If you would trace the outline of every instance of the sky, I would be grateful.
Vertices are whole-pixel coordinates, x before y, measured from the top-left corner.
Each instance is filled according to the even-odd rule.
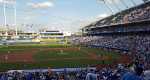
[[[30,31],[37,31],[38,29],[42,29],[42,28],[54,30],[68,31],[75,32],[79,30],[86,25],[90,24],[90,23],[105,17],[113,14],[111,12],[107,7],[106,5],[107,4],[113,10],[113,13],[120,12],[118,11],[123,10],[127,8],[127,7],[131,7],[136,6],[130,1],[134,1],[136,5],[143,3],[142,2],[142,0],[106,0],[106,2],[107,3],[105,4],[101,1],[97,0],[16,0],[16,12],[17,16],[16,15],[17,27],[20,29]],[[14,7],[15,3],[14,2],[15,0],[6,0],[6,14],[7,24],[12,25],[14,24]],[[3,1],[5,0],[0,0],[0,25],[4,25],[3,3]],[[124,5],[122,4],[125,3]]]

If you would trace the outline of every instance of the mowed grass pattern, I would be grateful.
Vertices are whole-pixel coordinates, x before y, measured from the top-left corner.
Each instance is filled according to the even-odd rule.
[[[0,45],[0,55],[4,53],[6,53],[10,52],[10,53],[23,51],[33,49],[39,49],[52,48],[63,48],[70,47],[70,45],[64,44],[30,44],[24,45],[26,44],[20,45],[21,44],[17,45]]]
[[[110,51],[106,51],[99,48],[82,48],[81,47],[82,51],[96,54],[98,56],[108,56],[112,58],[113,59],[118,59],[119,58],[119,54],[115,53],[117,52]]]
[[[47,44],[43,45],[37,44],[38,45],[33,44],[35,45],[22,45],[4,46],[0,46],[0,56],[8,52],[8,51],[13,52],[17,52],[26,51],[26,50],[30,52],[30,50],[35,49],[39,51],[33,55],[33,59],[36,61],[33,63],[17,63],[19,62],[13,63],[0,63],[0,71],[11,69],[26,69],[43,68],[51,67],[53,68],[70,67],[87,67],[85,66],[91,65],[93,66],[99,64],[110,64],[114,61],[113,60],[109,61],[107,60],[103,62],[100,60],[95,60],[89,57],[92,57],[88,54],[94,54],[98,56],[101,55],[109,56],[113,58],[114,60],[118,58],[119,56],[119,55],[113,52],[110,52],[102,50],[97,48],[93,48],[73,47],[69,45],[55,45]],[[68,50],[71,48],[75,48],[75,50]],[[64,49],[65,47],[65,50],[61,50],[61,48]],[[56,49],[57,47],[58,49],[58,50]],[[13,53],[8,53],[11,54]],[[19,54],[21,54],[20,52]]]
[[[87,53],[80,51],[82,50],[78,51],[64,50],[50,50],[48,51],[40,51],[36,54],[34,56],[35,60],[40,61],[47,60],[56,59],[60,59],[71,58],[75,59],[74,58],[89,57]]]

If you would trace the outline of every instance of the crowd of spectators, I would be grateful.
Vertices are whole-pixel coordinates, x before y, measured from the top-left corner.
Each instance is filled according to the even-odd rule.
[[[149,35],[141,35],[143,36],[137,35],[132,36],[134,35],[130,36],[118,36],[114,37],[110,36],[92,36],[80,37],[76,37],[72,39],[72,42],[77,45],[81,45],[93,47],[106,48],[117,49],[123,51],[127,51],[129,52],[138,54],[143,57],[143,59],[150,63],[150,39]]]
[[[108,25],[121,24],[134,22],[141,21],[150,20],[150,5],[149,7],[150,3],[150,2],[146,2],[148,3],[143,3],[143,4],[129,9],[122,11],[114,15],[112,15],[96,22],[94,25],[95,26],[104,26]]]
[[[145,80],[143,79],[148,80],[150,79],[148,75],[150,74],[150,72],[146,71],[145,72],[142,66],[138,66],[134,64],[132,67],[131,65],[131,67],[120,64],[118,64],[115,68],[107,67],[101,68],[103,69],[90,69],[88,68],[82,69],[82,67],[80,71],[66,71],[58,72],[53,71],[39,72],[41,71],[37,72],[18,72],[16,71],[12,72],[0,73],[0,80]]]
[[[0,80],[150,80],[150,71],[144,71],[144,64],[141,64],[137,62],[136,62],[131,66],[124,65],[122,64],[118,64],[115,68],[109,67],[104,67],[101,69],[84,69],[80,68],[82,69],[79,71],[63,71],[59,72],[55,71],[37,72],[16,72],[18,71],[10,72],[6,72],[0,73]],[[76,37],[72,38],[72,43],[76,45],[83,45],[89,47],[95,47],[112,49],[116,49],[133,53],[140,55],[145,62],[145,63],[150,64],[150,36],[146,35],[133,35],[129,36],[104,36],[92,36],[80,37]],[[114,15],[111,16],[101,20],[96,23],[95,26],[109,25],[121,23],[127,23],[145,20],[150,20],[150,7],[149,5],[143,6],[140,7],[142,8],[135,7],[135,9],[133,10],[129,10],[122,12],[121,12],[114,16]]]
[[[145,68],[145,64],[141,62],[135,60],[134,63],[125,65],[126,64],[121,64],[110,66],[104,67],[100,69],[96,68],[97,69],[89,69],[88,67],[80,70],[68,71],[64,69],[64,71],[54,71],[50,70],[50,69],[44,72],[40,71],[40,70],[36,72],[24,72],[26,71],[18,72],[17,71],[11,72],[6,72],[0,73],[0,80],[150,80],[150,72],[149,70]],[[113,48],[123,50],[128,50],[126,51],[134,50],[130,52],[134,52],[138,54],[143,54],[147,56],[149,56],[148,58],[145,58],[148,63],[150,57],[149,54],[150,50],[150,37],[146,35],[144,36],[143,34],[142,36],[138,35],[130,36],[114,36],[116,37],[108,36],[94,36],[78,37],[74,37],[72,40],[73,43],[77,45],[80,44],[90,47],[110,48]]]
[[[142,20],[149,20],[150,18],[150,6],[147,7],[134,10],[128,14],[123,17],[123,21],[126,22],[134,22]]]

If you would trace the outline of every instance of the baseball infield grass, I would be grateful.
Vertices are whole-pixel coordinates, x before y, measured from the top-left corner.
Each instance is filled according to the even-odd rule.
[[[10,70],[15,69],[28,69],[45,68],[51,67],[54,68],[77,67],[87,67],[89,65],[94,66],[98,64],[112,64],[113,60],[116,60],[119,56],[119,55],[113,52],[110,52],[95,48],[89,48],[77,47],[73,47],[70,45],[62,45],[58,44],[54,45],[46,44],[40,45],[42,44],[36,44],[32,45],[33,44],[29,45],[22,45],[4,46],[0,46],[0,58],[2,55],[9,54],[14,54],[12,53],[22,54],[23,51],[26,51],[28,53],[32,52],[30,51],[31,49],[36,50],[36,54],[35,52],[32,57],[34,61],[35,62],[10,62],[0,61],[0,71]],[[94,57],[98,57],[100,56],[106,56],[111,58],[111,60],[105,60],[103,61],[98,59],[94,59]]]

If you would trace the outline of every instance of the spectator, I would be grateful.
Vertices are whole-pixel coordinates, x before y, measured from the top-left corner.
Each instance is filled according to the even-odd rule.
[[[97,74],[95,74],[94,70],[90,69],[92,70],[87,74],[86,79],[87,80],[97,80]]]
[[[122,78],[122,80],[144,80],[143,76],[142,78],[143,68],[139,66],[137,66],[134,68],[134,72],[129,72],[125,74]]]

